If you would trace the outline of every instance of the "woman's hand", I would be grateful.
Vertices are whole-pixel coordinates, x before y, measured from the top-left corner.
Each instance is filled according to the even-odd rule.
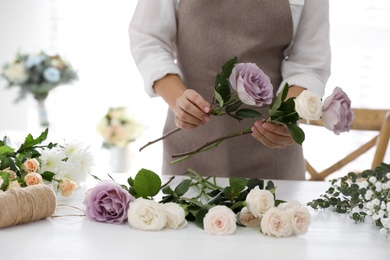
[[[285,148],[285,147],[293,144],[294,142],[293,138],[292,138],[288,129],[286,126],[278,125],[266,122],[256,121],[251,129],[253,137],[262,143],[266,146],[272,148]]]
[[[210,117],[208,114],[210,110],[210,104],[206,101],[203,98],[200,94],[193,90],[188,89],[183,92],[183,94],[176,99],[176,106],[172,109],[175,116],[175,123],[179,128],[186,129],[191,129],[204,124],[210,121]]]
[[[210,117],[208,114],[210,110],[210,105],[200,94],[193,90],[187,89],[178,75],[172,74],[168,74],[160,80],[155,81],[154,86],[154,91],[165,100],[173,112],[175,117],[175,123],[177,127],[184,129],[191,129],[204,124],[210,121]]]

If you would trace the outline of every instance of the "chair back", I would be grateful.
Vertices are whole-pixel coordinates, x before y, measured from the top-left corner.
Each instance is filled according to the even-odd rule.
[[[379,133],[375,137],[361,145],[349,154],[323,171],[319,172],[306,160],[306,169],[310,176],[309,180],[318,181],[322,181],[331,174],[339,170],[365,153],[372,148],[375,147],[375,153],[372,161],[371,168],[373,169],[381,163],[384,159],[389,141],[390,135],[390,110],[380,109],[367,109],[353,108],[354,118],[351,126],[351,130],[363,131],[374,131]],[[310,121],[308,124],[304,119],[299,122],[303,124],[315,126],[324,126],[321,120]]]

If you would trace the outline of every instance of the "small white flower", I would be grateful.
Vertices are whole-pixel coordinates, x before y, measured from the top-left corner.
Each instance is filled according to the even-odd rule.
[[[380,218],[378,214],[374,214],[373,216],[372,214],[372,219],[376,221],[377,220]]]
[[[369,183],[370,182],[374,184],[376,183],[377,179],[375,176],[371,176],[369,179]]]
[[[390,172],[386,174],[387,179],[390,179]]]
[[[381,182],[377,182],[376,181],[375,186],[377,192],[381,192],[382,190],[382,183]]]
[[[386,204],[383,200],[381,203],[381,206],[380,206],[382,210],[386,210]]]
[[[373,191],[371,190],[367,190],[365,195],[365,199],[367,200],[371,200],[371,199],[373,195]]]
[[[384,236],[387,236],[389,232],[386,228],[381,228],[380,230],[380,234]]]
[[[374,206],[372,202],[367,202],[366,207],[366,209],[371,210],[375,207]]]
[[[380,200],[376,198],[373,200],[372,199],[372,203],[376,206],[379,206],[380,204]]]
[[[369,184],[368,183],[367,181],[364,181],[360,183],[361,188],[367,188]]]
[[[370,210],[368,210],[367,213],[367,215],[372,216],[373,214],[374,213]]]

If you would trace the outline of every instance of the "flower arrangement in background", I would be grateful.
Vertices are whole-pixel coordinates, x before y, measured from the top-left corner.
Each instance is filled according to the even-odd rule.
[[[28,186],[45,183],[52,185],[55,191],[65,197],[72,195],[79,183],[83,182],[86,178],[93,163],[93,158],[87,147],[85,147],[78,143],[70,143],[63,145],[55,143],[42,144],[47,139],[48,132],[47,128],[39,137],[33,138],[30,133],[18,149],[11,147],[8,143],[8,138],[6,137],[0,143],[0,192],[15,188],[22,188]]]
[[[367,216],[371,217],[375,226],[379,229],[380,233],[386,237],[390,237],[390,165],[383,163],[374,169],[366,170],[360,173],[351,172],[346,176],[336,179],[330,181],[332,185],[327,191],[318,198],[308,203],[313,209],[324,209],[329,208],[338,213],[348,213],[355,222],[364,222]]]
[[[125,147],[130,143],[135,141],[139,137],[140,137],[144,129],[144,125],[138,121],[131,115],[129,111],[126,107],[121,106],[119,107],[115,107],[109,108],[108,112],[102,117],[98,123],[97,128],[98,133],[103,137],[103,147],[107,148],[114,147]]]
[[[51,90],[60,85],[69,84],[78,79],[77,73],[73,68],[70,63],[57,54],[51,55],[43,51],[36,54],[26,54],[18,52],[13,61],[5,64],[1,75],[7,80],[9,88],[10,87],[18,86],[20,89],[19,96],[16,100],[18,101],[24,98],[29,93],[33,95],[36,100],[44,100],[48,95]]]
[[[305,134],[298,124],[299,120],[303,119],[308,121],[321,119],[326,127],[337,135],[343,132],[349,131],[353,118],[353,112],[351,108],[351,101],[348,96],[341,88],[337,87],[333,91],[332,95],[325,99],[324,104],[318,95],[308,90],[304,90],[299,96],[286,99],[290,85],[287,83],[275,98],[273,95],[273,88],[269,78],[255,63],[239,63],[236,57],[223,65],[220,73],[217,74],[214,87],[214,94],[209,115],[218,116],[222,116],[227,115],[239,121],[248,118],[261,118],[262,114],[255,110],[258,107],[263,107],[269,105],[268,114],[268,118],[263,118],[264,121],[280,125],[285,125],[296,143],[302,144],[305,139]],[[177,158],[170,164],[175,164],[199,153],[214,148],[224,141],[228,139],[252,133],[251,129],[247,128],[210,141],[191,151],[172,155],[172,158]],[[141,151],[146,147],[158,141],[168,137],[181,129],[177,128],[157,139],[148,143],[139,149]],[[248,108],[239,108],[244,104],[255,107],[254,109]]]
[[[234,233],[238,226],[244,226],[261,232],[266,235],[278,237],[284,237],[303,234],[307,232],[310,224],[310,215],[307,208],[303,207],[296,201],[287,202],[275,199],[275,187],[272,181],[265,182],[260,179],[246,179],[233,177],[229,179],[229,186],[221,187],[217,185],[215,178],[211,177],[203,177],[194,171],[189,169],[187,174],[176,187],[171,187],[170,184],[174,177],[164,184],[156,173],[146,169],[141,169],[134,178],[130,177],[127,184],[118,184],[112,179],[103,181],[94,175],[99,182],[95,187],[88,191],[84,200],[85,212],[87,218],[93,221],[118,224],[126,222],[133,228],[140,230],[156,231],[166,228],[176,229],[185,227],[188,221],[194,222],[208,234],[213,235],[229,235]],[[164,194],[159,202],[153,198],[161,192]],[[192,198],[191,193],[195,194]]]

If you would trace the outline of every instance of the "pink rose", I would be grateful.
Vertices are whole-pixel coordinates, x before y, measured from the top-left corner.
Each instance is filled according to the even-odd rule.
[[[28,159],[23,163],[23,167],[24,171],[29,172],[37,172],[39,169],[40,165],[38,161],[36,160],[38,159],[33,158],[32,159]]]
[[[234,233],[237,227],[236,222],[236,216],[234,212],[226,206],[222,205],[218,205],[213,207],[208,211],[203,220],[204,229],[207,234],[214,235],[229,235]]]
[[[261,221],[261,229],[262,233],[263,233],[270,236],[281,237],[287,237],[292,235],[294,230],[293,229],[292,223],[287,213],[284,211],[278,208],[274,207],[274,208],[269,209],[264,215]]]
[[[40,184],[44,183],[43,182],[42,176],[38,173],[34,172],[29,172],[24,178],[24,182],[25,182],[27,186],[35,185]]]
[[[63,178],[59,183],[58,187],[60,191],[62,196],[64,197],[68,197],[73,194],[74,190],[77,188],[77,184],[73,181],[67,178]]]
[[[307,208],[299,207],[293,207],[295,208],[288,209],[286,212],[287,214],[290,218],[293,228],[295,234],[299,235],[307,233],[308,230],[310,225],[311,221],[310,213],[308,212]]]
[[[110,223],[118,224],[122,223],[127,219],[128,215],[129,202],[134,201],[134,197],[132,196],[116,182],[110,180],[106,180],[100,182],[92,189],[88,192],[85,198],[83,203],[85,206],[85,214],[87,218],[93,221],[103,222]]]
[[[323,111],[322,120],[326,128],[332,131],[338,136],[341,132],[348,132],[354,116],[351,107],[351,101],[345,92],[340,88],[336,87],[331,95],[325,99],[323,106]]]
[[[239,223],[247,227],[259,227],[260,225],[261,218],[259,217],[254,216],[248,209],[247,207],[243,207],[239,213],[237,213],[237,219]]]
[[[234,67],[230,76],[229,80],[231,85],[233,89],[237,92],[238,96],[242,102],[248,105],[252,105],[260,107],[266,105],[272,104],[273,92],[273,87],[269,78],[256,64],[252,63],[237,63]]]

